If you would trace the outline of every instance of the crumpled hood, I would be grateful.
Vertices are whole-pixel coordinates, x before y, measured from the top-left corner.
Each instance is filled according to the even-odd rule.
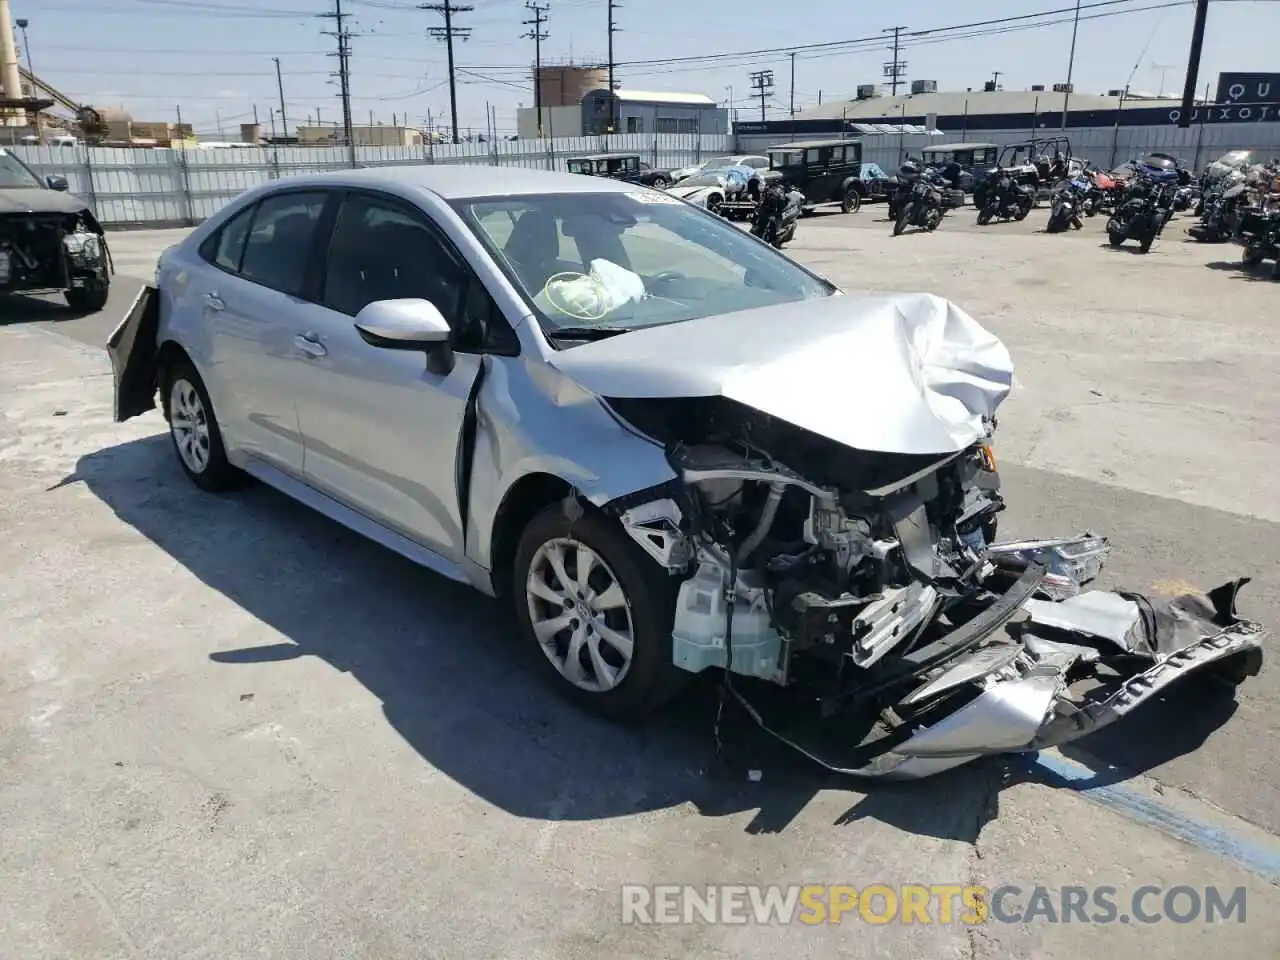
[[[34,188],[0,188],[0,215],[30,213],[78,213],[88,208],[87,204],[79,198],[71,194],[50,189]]]
[[[961,451],[988,433],[987,421],[1012,388],[1012,360],[1003,343],[952,303],[927,293],[869,297],[843,295],[716,316],[640,330],[554,353],[549,362],[583,387],[603,397],[636,398],[725,397],[856,449],[907,454],[945,454]]]

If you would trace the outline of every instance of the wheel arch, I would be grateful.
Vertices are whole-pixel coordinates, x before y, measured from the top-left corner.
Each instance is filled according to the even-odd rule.
[[[508,596],[512,590],[511,574],[517,548],[522,532],[535,515],[558,501],[564,502],[573,496],[574,488],[570,482],[554,474],[543,472],[532,472],[524,475],[514,482],[504,495],[495,514],[490,537],[490,577],[495,595]]]

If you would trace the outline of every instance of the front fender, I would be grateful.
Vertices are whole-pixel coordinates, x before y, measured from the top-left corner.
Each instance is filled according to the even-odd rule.
[[[676,476],[661,446],[618,419],[603,401],[539,359],[492,356],[489,370],[476,398],[476,433],[472,451],[466,557],[485,569],[491,569],[495,522],[506,496],[524,478],[537,473],[558,478],[598,508],[627,495],[672,481]]]

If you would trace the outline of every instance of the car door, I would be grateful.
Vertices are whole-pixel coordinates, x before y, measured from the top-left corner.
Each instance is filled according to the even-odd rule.
[[[305,479],[314,487],[452,561],[461,561],[464,547],[457,469],[460,437],[469,398],[482,361],[468,312],[485,294],[468,267],[421,210],[402,200],[377,193],[350,191],[342,199],[327,246],[320,298],[303,331],[312,375],[298,395],[299,417],[306,444]],[[354,318],[368,302],[418,297],[434,303],[454,329],[455,364],[447,373],[431,372],[422,352],[380,349],[365,342],[354,327]]]
[[[293,338],[311,305],[303,298],[307,271],[327,195],[324,191],[285,191],[268,197],[237,215],[200,247],[200,256],[210,264],[189,293],[196,295],[208,349],[206,379],[216,411],[234,449],[295,475],[302,475],[304,451],[294,398],[305,369]]]

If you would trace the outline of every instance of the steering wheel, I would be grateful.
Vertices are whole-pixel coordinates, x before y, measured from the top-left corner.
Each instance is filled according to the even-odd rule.
[[[603,319],[609,311],[607,307],[597,312],[588,311],[563,302],[554,292],[559,284],[584,280],[590,281],[596,287],[601,304],[607,304],[608,300],[605,289],[597,279],[589,274],[579,272],[568,271],[555,274],[546,281],[542,291],[546,296],[549,303],[560,313],[579,321],[592,322]]]

